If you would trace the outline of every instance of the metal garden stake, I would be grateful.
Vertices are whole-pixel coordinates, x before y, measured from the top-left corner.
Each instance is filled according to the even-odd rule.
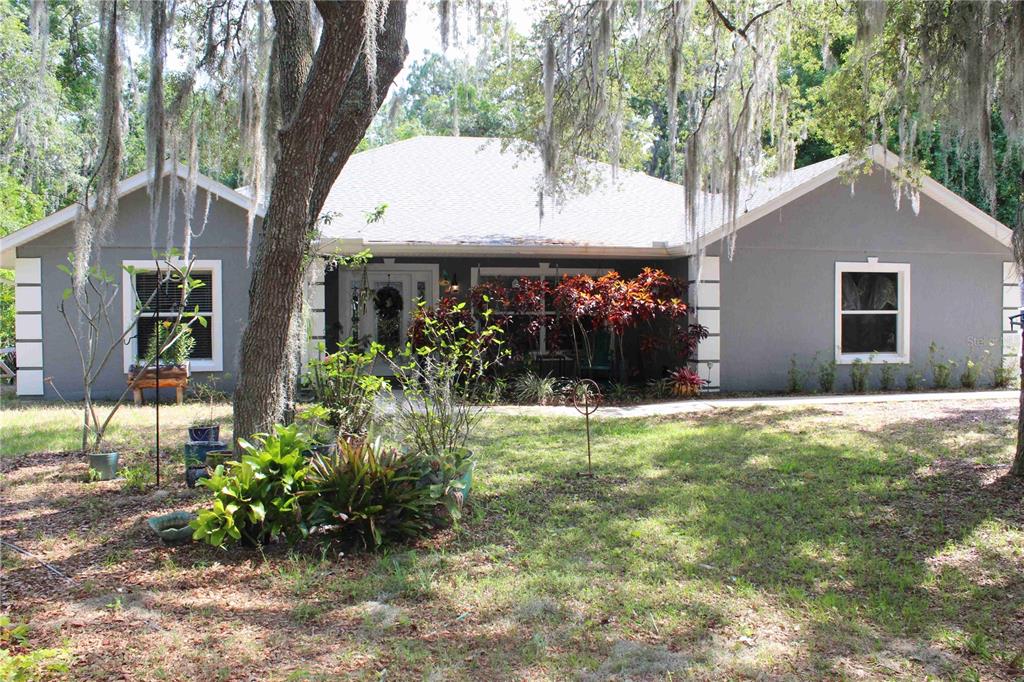
[[[592,477],[591,436],[590,415],[598,410],[601,394],[597,383],[591,379],[582,379],[577,383],[573,393],[573,402],[575,409],[585,416],[587,441],[588,470],[586,476]]]

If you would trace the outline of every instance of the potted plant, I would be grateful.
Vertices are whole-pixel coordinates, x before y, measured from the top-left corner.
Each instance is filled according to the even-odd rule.
[[[669,379],[672,388],[672,392],[675,396],[682,397],[689,397],[699,395],[701,389],[707,382],[705,379],[701,378],[696,371],[686,367],[682,367],[670,372]]]
[[[189,374],[189,358],[196,343],[189,324],[165,320],[158,323],[148,341],[146,352],[140,363],[130,367],[129,383],[134,385],[142,381],[155,381],[159,370],[161,383],[178,381],[179,392],[184,386]]]
[[[222,377],[211,376],[205,381],[195,382],[192,387],[193,392],[198,400],[208,405],[208,411],[197,416],[188,427],[188,441],[197,443],[201,442],[208,443],[219,441],[219,425],[215,419],[215,404],[219,401],[226,400],[227,394],[219,389],[218,384]]]
[[[100,481],[111,480],[117,477],[119,462],[119,453],[115,452],[97,453],[93,452],[88,454],[89,460],[90,481],[94,478],[92,472],[95,471],[95,479]]]

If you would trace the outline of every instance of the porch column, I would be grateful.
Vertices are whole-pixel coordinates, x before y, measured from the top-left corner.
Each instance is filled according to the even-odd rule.
[[[1013,376],[1020,377],[1020,360],[1022,336],[1020,330],[1014,331],[1010,329],[1010,317],[1021,312],[1021,279],[1014,262],[1004,262],[1002,270],[1003,277],[1002,288],[1002,364]]]
[[[708,329],[709,337],[698,344],[695,356],[689,363],[707,382],[703,390],[707,392],[719,392],[721,388],[720,381],[720,341],[721,337],[720,320],[720,256],[703,256],[700,260],[700,273],[698,282],[698,258],[694,256],[688,259],[688,271],[694,280],[689,290],[690,322],[700,324]]]
[[[44,394],[42,341],[41,258],[16,258],[15,269],[15,296],[16,328],[15,332],[17,361],[16,394],[20,396],[40,396]]]
[[[306,322],[306,341],[301,348],[302,371],[304,371],[308,361],[320,355],[319,346],[326,342],[325,299],[325,264],[321,258],[314,258],[314,262],[310,265],[311,271],[311,281],[304,292],[304,303],[309,312]]]

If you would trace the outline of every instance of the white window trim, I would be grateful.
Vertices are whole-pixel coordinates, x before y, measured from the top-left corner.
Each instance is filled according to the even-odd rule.
[[[587,275],[594,277],[599,277],[608,273],[612,268],[607,267],[601,268],[563,268],[556,266],[552,267],[549,263],[542,262],[536,267],[511,266],[507,267],[485,267],[475,266],[471,268],[471,287],[475,288],[479,283],[480,277],[514,277],[534,279],[553,277]],[[538,350],[530,352],[537,356],[543,356],[547,354],[546,338],[546,326],[542,326],[539,331]],[[542,312],[527,312],[526,315],[548,315],[548,310]]]
[[[222,341],[224,312],[222,302],[222,260],[195,260],[191,266],[194,271],[211,271],[212,301],[213,305],[211,327],[212,360],[190,360],[189,365],[190,371],[201,372],[223,372],[223,345]],[[122,269],[122,280],[123,332],[130,328],[135,311],[136,296],[130,273]],[[188,264],[178,258],[170,261],[158,260],[124,260],[121,264],[139,271],[153,271],[157,269],[157,265],[168,262],[176,266],[183,267]],[[134,334],[123,346],[123,371],[128,374],[130,366],[136,362],[137,338]]]
[[[835,357],[837,364],[850,364],[857,360],[874,364],[891,363],[909,363],[910,319],[910,263],[882,263],[871,257],[867,262],[835,262],[835,273],[834,329]],[[893,314],[897,315],[897,353],[842,353],[841,345],[842,333],[842,274],[847,272],[894,272],[898,275],[899,308]],[[870,314],[879,314],[872,310]]]

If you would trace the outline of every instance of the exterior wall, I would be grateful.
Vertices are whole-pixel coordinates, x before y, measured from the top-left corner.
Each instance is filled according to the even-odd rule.
[[[17,249],[17,259],[39,259],[41,278],[40,294],[42,353],[42,375],[51,379],[65,399],[73,400],[82,398],[81,371],[77,350],[59,310],[63,290],[71,284],[66,274],[58,270],[74,247],[73,226],[67,224]],[[220,386],[230,390],[235,375],[240,335],[248,309],[248,291],[249,275],[245,260],[245,210],[214,195],[211,201],[205,232],[193,240],[192,253],[196,259],[221,261],[222,311],[221,335],[224,373],[229,374]],[[153,260],[149,237],[148,202],[147,192],[143,189],[121,197],[114,231],[105,241],[100,252],[100,265],[121,284],[121,262],[131,260]],[[118,397],[127,385],[121,351],[116,351],[105,366],[94,388],[96,398]],[[181,250],[184,207],[179,194],[176,210],[177,222],[174,232],[174,246]],[[158,250],[164,251],[167,220],[165,207],[156,241]],[[201,222],[206,202],[206,191],[199,189],[196,202],[196,220]],[[119,333],[122,317],[120,294],[111,315],[115,328]],[[57,398],[53,387],[46,383],[43,393],[44,398]],[[161,394],[168,400],[173,399],[173,390]],[[208,373],[194,373],[200,380]],[[169,192],[165,184],[164,204]]]
[[[1010,250],[924,195],[916,216],[906,200],[897,212],[885,174],[877,167],[872,175],[857,181],[854,190],[840,180],[832,181],[742,229],[737,235],[735,252],[730,260],[721,242],[708,249],[708,254],[720,256],[722,391],[776,391],[785,389],[791,356],[808,369],[816,353],[822,363],[835,357],[835,262],[865,262],[869,257],[884,262],[910,263],[910,306],[909,361],[930,382],[927,366],[929,344],[933,342],[942,348],[942,359],[954,359],[962,366],[967,355],[980,360],[988,349],[991,353],[982,383],[991,382],[991,364],[1000,360],[1003,327],[1003,262],[1010,260]],[[849,365],[838,366],[836,390],[849,389]],[[871,384],[878,385],[878,369],[872,370]],[[808,377],[808,383],[816,384],[816,377]]]

